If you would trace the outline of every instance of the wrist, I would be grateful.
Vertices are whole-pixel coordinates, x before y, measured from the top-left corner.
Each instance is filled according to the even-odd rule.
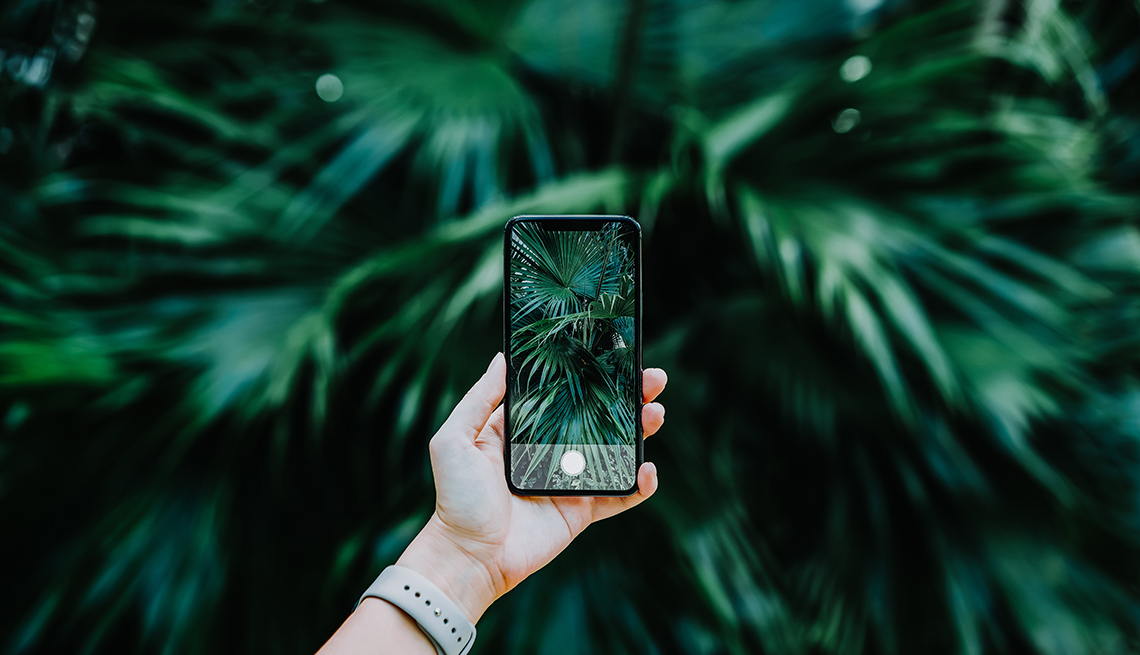
[[[447,527],[434,512],[430,520],[395,563],[413,570],[422,575],[434,584],[456,604],[472,624],[476,623],[489,606],[499,597],[499,582],[489,566],[448,533]]]

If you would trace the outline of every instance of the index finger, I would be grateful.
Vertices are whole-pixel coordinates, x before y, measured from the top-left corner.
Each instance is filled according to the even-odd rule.
[[[647,403],[653,401],[662,391],[666,385],[668,377],[664,370],[657,368],[650,368],[643,371],[643,402]]]

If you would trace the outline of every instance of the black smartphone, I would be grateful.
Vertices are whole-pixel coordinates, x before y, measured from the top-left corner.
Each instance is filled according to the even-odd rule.
[[[504,263],[505,352],[507,364],[507,390],[505,398],[505,465],[508,487],[517,495],[625,496],[637,493],[637,471],[643,461],[641,411],[642,404],[640,226],[628,216],[591,215],[587,216],[517,216],[505,224]]]

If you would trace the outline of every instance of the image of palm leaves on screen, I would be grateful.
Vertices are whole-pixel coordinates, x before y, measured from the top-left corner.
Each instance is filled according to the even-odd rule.
[[[517,444],[577,444],[601,446],[629,445],[634,442],[636,351],[634,276],[635,254],[625,238],[633,229],[622,222],[607,222],[601,230],[564,231],[544,229],[539,223],[523,221],[515,226],[512,236],[510,278],[512,364],[516,373],[512,380],[512,441]]]

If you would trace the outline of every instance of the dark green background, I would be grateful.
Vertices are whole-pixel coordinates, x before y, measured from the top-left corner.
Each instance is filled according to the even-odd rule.
[[[399,554],[433,508],[426,439],[501,345],[502,223],[518,213],[630,213],[644,226],[645,364],[669,370],[668,424],[645,448],[660,470],[661,491],[644,507],[590,529],[561,557],[494,606],[479,624],[479,653],[1134,653],[1140,651],[1140,231],[1140,6],[1135,2],[1004,0],[947,3],[862,0],[550,0],[483,2],[9,0],[0,11],[0,350],[0,648],[13,652],[311,653],[334,630],[372,577]],[[315,92],[321,75],[337,75],[344,95],[328,103]],[[853,55],[869,58],[869,75],[840,77]]]

